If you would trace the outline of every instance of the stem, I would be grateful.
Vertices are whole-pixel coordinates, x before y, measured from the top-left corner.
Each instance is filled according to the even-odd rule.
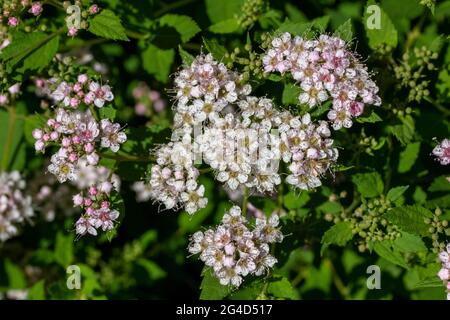
[[[244,216],[245,217],[247,213],[248,199],[248,189],[246,186],[244,189],[244,193],[242,207],[242,216]]]
[[[99,156],[109,159],[112,159],[121,162],[151,162],[153,159],[151,157],[145,158],[131,155],[123,154],[111,154],[99,153]]]
[[[174,9],[176,9],[189,4],[196,1],[197,0],[182,0],[166,5],[162,8],[154,12],[154,16],[157,17],[161,16],[166,13]]]
[[[429,97],[426,97],[425,100],[429,102],[431,104],[439,111],[443,113],[447,116],[450,116],[450,110],[449,110],[441,104],[435,100]]]
[[[341,295],[346,300],[350,298],[349,296],[348,289],[343,282],[339,276],[331,261],[332,260],[327,259],[325,261],[324,259],[324,264],[331,270],[333,281],[337,289]]]
[[[4,147],[1,165],[1,169],[5,171],[7,170],[9,165],[9,161],[8,156],[13,142],[14,132],[16,123],[16,113],[14,108],[10,107],[8,109],[9,116],[8,119],[8,127],[6,139]]]

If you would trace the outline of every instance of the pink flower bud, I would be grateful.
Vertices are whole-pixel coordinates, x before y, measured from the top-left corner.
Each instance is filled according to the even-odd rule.
[[[112,190],[113,186],[109,181],[104,181],[106,182],[102,182],[100,186],[101,191],[107,194],[110,194],[111,190]]]
[[[84,198],[84,205],[87,206],[91,206],[92,204],[92,200],[89,198]]]
[[[92,143],[87,143],[84,147],[85,152],[88,153],[92,153],[94,151],[94,147]]]
[[[56,124],[57,123],[55,119],[48,119],[47,121],[47,125],[51,127],[54,127]]]
[[[77,35],[78,31],[78,29],[74,26],[73,26],[69,28],[67,35],[71,37],[75,37]]]
[[[38,140],[36,141],[34,146],[36,151],[40,151],[44,150],[45,145],[43,141],[42,140]]]
[[[8,25],[12,27],[16,27],[19,23],[19,20],[15,17],[10,17],[8,20]]]
[[[37,16],[42,13],[42,4],[39,2],[33,2],[33,3],[29,11],[31,13],[36,16]]]
[[[74,84],[73,89],[75,92],[80,92],[78,91],[82,90],[82,84],[78,82]]]
[[[71,145],[71,141],[70,138],[64,137],[62,140],[62,146],[67,148],[68,147]]]
[[[85,74],[80,74],[77,78],[78,82],[82,84],[83,84],[88,80],[88,76]]]
[[[75,194],[77,195],[73,196],[73,200],[74,206],[81,206],[83,203],[83,196],[82,198],[81,194]]]
[[[38,140],[42,138],[43,134],[42,130],[40,129],[35,129],[32,131],[32,135],[34,139]]]
[[[8,102],[8,97],[6,95],[2,94],[0,96],[0,105],[2,105],[2,106],[7,104]]]
[[[76,153],[71,153],[69,156],[69,161],[73,162],[77,161],[78,157]]]
[[[98,192],[97,188],[95,186],[91,186],[88,190],[88,192],[91,196],[95,196]]]
[[[75,144],[80,144],[81,140],[81,139],[80,137],[76,135],[77,136],[73,136],[72,138],[72,142]]]
[[[49,141],[50,139],[50,135],[47,133],[45,133],[42,138],[45,142]]]
[[[59,136],[59,133],[56,131],[54,131],[50,133],[50,139],[53,141],[57,140]]]
[[[89,12],[92,16],[92,14],[97,14],[99,12],[99,8],[97,4],[93,4],[95,5],[91,5],[89,8]]]
[[[151,90],[148,96],[149,96],[149,99],[154,102],[155,101],[160,99],[160,93],[158,91],[152,90]]]
[[[78,99],[76,98],[71,98],[70,102],[70,106],[74,108],[78,107],[79,103],[80,103]]]
[[[108,201],[103,201],[101,205],[102,208],[104,209],[108,209],[110,204],[109,203]]]
[[[19,93],[20,91],[20,83],[17,83],[13,85],[8,88],[8,91],[11,93],[9,94],[15,95]]]
[[[87,214],[92,216],[95,212],[94,208],[90,207],[89,206],[86,210],[86,212]]]

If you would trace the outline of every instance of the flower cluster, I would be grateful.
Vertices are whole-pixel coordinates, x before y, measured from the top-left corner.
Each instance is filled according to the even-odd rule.
[[[438,160],[441,165],[446,165],[450,164],[450,140],[446,139],[444,139],[433,149],[432,153],[436,158],[437,162]]]
[[[11,28],[15,28],[19,25],[20,21],[20,16],[22,12],[26,11],[34,16],[39,16],[43,10],[42,3],[38,1],[23,0],[17,1],[19,0],[11,0],[2,2],[2,6],[0,9],[1,10],[0,15],[0,22],[5,24]]]
[[[107,180],[90,186],[85,190],[77,194],[73,198],[73,203],[75,207],[79,207],[83,209],[84,213],[75,223],[77,235],[82,236],[86,234],[97,235],[97,229],[101,229],[103,231],[109,231],[113,229],[120,212],[112,208],[111,192],[114,191],[114,186],[112,182]]]
[[[92,4],[90,7],[85,10],[81,10],[81,21],[78,22],[80,23],[70,23],[71,25],[68,29],[67,35],[71,37],[75,37],[78,33],[79,29],[87,29],[88,25],[88,21],[84,19],[82,19],[88,16],[94,15],[100,12],[100,7],[96,4]],[[67,10],[71,4],[69,1],[64,1],[63,4],[64,9]],[[76,0],[75,5],[81,9],[80,6],[81,8],[83,4],[80,0]],[[67,16],[66,21],[71,22],[72,22],[73,17],[71,15]],[[75,12],[73,11],[67,11],[73,13]]]
[[[109,85],[102,85],[91,79],[85,74],[80,74],[77,78],[77,82],[73,83],[69,83],[65,81],[60,82],[50,96],[57,105],[64,107],[70,107],[76,109],[82,103],[88,106],[93,105],[101,109],[107,102],[111,102],[114,98],[114,96]]]
[[[38,128],[33,131],[33,137],[36,139],[35,146],[36,151],[44,152],[46,147],[57,144],[60,148],[51,158],[51,163],[48,167],[48,170],[57,177],[60,182],[64,182],[67,180],[76,180],[78,172],[77,165],[81,159],[85,159],[89,165],[97,165],[99,158],[97,151],[99,147],[111,149],[113,152],[117,152],[121,144],[125,142],[127,137],[121,129],[119,124],[113,123],[107,119],[103,119],[99,122],[96,121],[89,110],[84,112],[78,111],[67,111],[62,108],[57,108],[55,117],[48,120],[45,128]]]
[[[271,44],[262,59],[265,73],[278,72],[282,74],[289,72],[299,84],[302,90],[298,98],[301,104],[305,104],[312,108],[331,98],[332,102],[332,108],[328,113],[328,118],[332,123],[333,129],[338,130],[343,127],[348,128],[352,126],[352,118],[360,116],[363,112],[365,104],[380,105],[381,101],[377,94],[378,88],[372,80],[366,66],[359,61],[355,54],[348,50],[345,41],[337,37],[321,35],[316,39],[308,40],[298,36],[292,37],[290,33],[286,33],[272,39]]]
[[[438,273],[439,278],[443,281],[447,289],[448,294],[447,295],[447,300],[450,300],[450,244],[448,244],[445,251],[440,252],[439,257],[440,260],[442,264],[442,267]]]
[[[183,206],[190,215],[200,209],[206,207],[208,199],[204,197],[205,187],[199,184],[197,180],[199,172],[193,165],[191,146],[190,141],[181,141],[179,142],[171,142],[156,150],[156,164],[152,166],[149,184],[151,188],[151,198],[163,203],[167,209],[177,208]]]
[[[166,107],[166,101],[161,97],[161,93],[155,90],[151,90],[148,85],[144,82],[140,82],[132,91],[132,95],[135,101],[135,112],[137,115],[150,117],[154,111],[158,113],[163,111]]]
[[[180,186],[188,186],[187,180],[195,180],[199,171],[193,166],[199,156],[215,173],[216,179],[233,191],[241,187],[253,188],[260,192],[273,192],[281,182],[279,170],[279,160],[286,162],[290,171],[286,182],[302,189],[310,189],[321,185],[320,179],[337,159],[338,153],[330,136],[330,131],[326,122],[313,123],[309,114],[294,117],[290,112],[277,110],[270,99],[251,96],[251,86],[245,82],[243,76],[228,70],[223,64],[213,60],[211,55],[200,55],[194,61],[191,66],[180,71],[175,80],[177,103],[175,107],[174,130],[171,143],[160,148],[157,152],[158,165],[152,170],[150,186],[156,189],[151,197],[166,204],[166,208],[173,208],[177,202],[187,202],[179,197],[184,191],[177,186],[161,182],[172,181],[173,165],[183,169],[187,174],[179,175],[185,179]],[[196,208],[201,208],[203,188],[193,197],[199,201],[189,200],[190,212]],[[192,191],[197,188],[197,184],[192,184]],[[163,166],[168,167],[165,175]],[[197,132],[200,125],[203,132]]]
[[[0,172],[0,241],[5,241],[14,236],[17,235],[19,225],[23,223],[35,214],[31,205],[31,197],[25,194],[26,184],[18,171],[9,172]]]
[[[20,92],[20,83],[16,83],[8,87],[7,92],[1,92],[0,95],[0,107],[3,106],[10,105]]]
[[[283,236],[278,228],[279,220],[278,215],[274,214],[269,218],[257,218],[255,225],[252,229],[249,228],[247,219],[241,215],[241,209],[234,205],[228,212],[224,214],[221,224],[214,229],[209,229],[204,232],[200,231],[196,232],[192,237],[188,249],[191,254],[200,254],[200,259],[204,262],[206,266],[211,267],[222,285],[231,285],[235,287],[239,287],[246,276],[252,274],[258,276],[262,275],[275,265],[277,259],[270,254],[270,244],[283,241]]]

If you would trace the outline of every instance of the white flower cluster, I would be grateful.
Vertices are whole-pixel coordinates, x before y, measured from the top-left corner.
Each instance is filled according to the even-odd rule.
[[[270,244],[283,241],[283,236],[278,228],[279,220],[278,215],[274,214],[268,219],[264,218],[257,218],[254,228],[251,230],[248,226],[246,218],[241,215],[241,209],[234,205],[228,212],[224,214],[221,224],[214,229],[209,229],[204,232],[200,231],[193,234],[188,250],[193,254],[200,254],[200,259],[204,262],[206,266],[211,267],[222,285],[231,285],[235,287],[239,287],[246,276],[252,274],[258,276],[262,275],[272,268],[278,260],[270,254]]]
[[[38,128],[33,131],[33,137],[36,139],[35,146],[36,151],[44,152],[46,147],[53,144],[57,144],[60,148],[51,158],[51,163],[48,167],[48,171],[56,176],[61,183],[67,180],[73,181],[77,179],[78,173],[77,164],[84,159],[90,165],[94,166],[98,164],[100,155],[96,152],[99,147],[108,148],[115,152],[119,150],[121,144],[125,142],[127,138],[125,134],[121,129],[119,124],[113,123],[107,119],[102,119],[100,123],[96,121],[89,110],[84,112],[78,111],[69,112],[64,109],[60,108],[56,110],[56,117],[48,120],[46,128]]]
[[[24,223],[28,219],[32,217],[34,213],[31,203],[31,197],[25,194],[26,183],[25,182],[18,171],[9,172],[0,172],[0,241],[5,241],[18,234],[18,229],[19,225]]]
[[[432,153],[436,158],[437,162],[438,160],[441,165],[446,165],[450,164],[450,140],[448,139],[444,139],[433,149]]]
[[[360,116],[364,110],[364,104],[381,105],[381,100],[377,94],[378,88],[372,80],[366,66],[359,61],[355,54],[348,50],[345,41],[335,36],[321,35],[316,39],[308,40],[298,36],[292,37],[291,33],[284,33],[280,36],[273,38],[270,47],[263,57],[264,72],[278,72],[282,74],[289,72],[300,85],[302,92],[299,96],[299,102],[307,105],[311,108],[331,98],[333,103],[332,109],[328,113],[328,118],[332,123],[333,129],[338,130],[343,127],[348,128],[352,126],[352,118]]]
[[[165,205],[166,209],[171,209],[182,205],[189,214],[193,214],[200,209],[206,207],[208,201],[204,196],[205,189],[203,185],[198,184],[197,179],[199,175],[199,171],[193,165],[191,145],[189,141],[171,142],[159,148],[156,152],[156,160],[157,164],[152,166],[149,184],[151,188],[151,197],[156,200],[161,202]]]
[[[199,172],[194,166],[194,160],[198,160],[197,156],[201,155],[203,161],[213,169],[217,180],[224,183],[229,189],[234,190],[240,187],[254,188],[260,192],[272,192],[281,182],[278,163],[281,159],[287,163],[291,173],[285,181],[301,189],[310,189],[320,185],[320,179],[337,159],[338,155],[337,149],[332,147],[333,141],[330,137],[330,131],[326,122],[313,123],[308,113],[302,117],[294,116],[289,112],[277,110],[270,99],[250,96],[251,86],[245,83],[241,75],[228,70],[223,64],[213,60],[212,55],[200,55],[194,61],[191,66],[180,71],[175,80],[177,101],[174,119],[175,127],[171,142],[157,150],[157,166],[153,166],[150,182],[152,193],[151,197],[164,203],[167,208],[173,208],[178,203],[186,204],[187,212],[192,213],[207,204],[203,196],[204,189],[195,182]],[[203,131],[198,133],[199,125]]]
[[[443,281],[446,287],[448,293],[447,296],[447,300],[450,300],[450,244],[448,244],[445,251],[440,252],[439,256],[442,266],[439,272],[438,273],[439,278]]]

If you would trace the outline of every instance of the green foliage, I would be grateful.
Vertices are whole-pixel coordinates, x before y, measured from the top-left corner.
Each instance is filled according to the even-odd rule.
[[[339,222],[331,227],[330,229],[325,232],[323,236],[321,241],[322,245],[321,249],[321,253],[323,253],[329,245],[334,244],[339,246],[343,246],[347,244],[351,240],[353,236],[352,231],[351,224],[347,222]]]
[[[423,219],[432,217],[432,213],[426,208],[414,205],[415,206],[406,206],[394,208],[388,211],[385,215],[386,219],[398,226],[404,231],[417,235],[422,236],[428,234],[428,226]]]
[[[371,173],[366,173],[356,174],[352,176],[352,180],[356,187],[358,191],[362,196],[367,198],[371,198],[375,197],[379,195],[383,192],[384,185],[380,175],[376,171]]]
[[[128,37],[119,17],[113,12],[110,10],[106,9],[103,10],[90,21],[89,27],[89,31],[94,34],[101,37],[114,40],[120,40],[129,41]]]

